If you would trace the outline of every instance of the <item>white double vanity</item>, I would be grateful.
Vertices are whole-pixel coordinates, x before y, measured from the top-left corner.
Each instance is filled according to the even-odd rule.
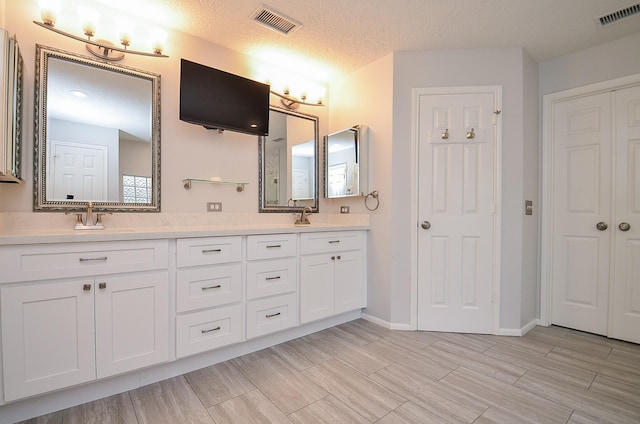
[[[89,400],[128,390],[273,345],[357,318],[366,304],[366,225],[336,225],[321,224],[308,226],[237,226],[214,229],[170,227],[153,231],[117,230],[79,232],[0,234],[0,277],[2,364],[2,399],[0,423],[24,415],[27,408],[59,409]]]

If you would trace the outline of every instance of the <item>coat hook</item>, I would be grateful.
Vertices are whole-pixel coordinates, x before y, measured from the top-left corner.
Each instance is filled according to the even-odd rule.
[[[449,137],[448,129],[445,129],[445,132],[441,133],[441,138],[444,139],[448,139]]]
[[[468,139],[473,139],[475,136],[474,128],[472,128],[471,131],[467,132],[466,137]]]

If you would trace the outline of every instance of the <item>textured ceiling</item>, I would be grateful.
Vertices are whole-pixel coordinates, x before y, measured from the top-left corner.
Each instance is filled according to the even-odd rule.
[[[182,31],[246,54],[257,55],[260,49],[273,49],[297,58],[311,67],[327,69],[322,78],[326,81],[342,73],[350,72],[394,51],[443,49],[523,47],[538,63],[578,50],[640,32],[640,14],[600,29],[594,22],[595,17],[638,3],[638,0],[314,0],[105,0],[95,1]],[[261,3],[303,23],[303,27],[288,37],[275,32],[248,19]],[[132,8],[133,3],[143,7]]]

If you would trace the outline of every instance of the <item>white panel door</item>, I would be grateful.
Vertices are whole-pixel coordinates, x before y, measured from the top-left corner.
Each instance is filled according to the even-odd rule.
[[[72,196],[74,201],[106,201],[108,184],[107,177],[107,146],[102,146],[60,142],[52,141],[53,180],[51,198],[55,200],[64,200]]]
[[[613,322],[611,336],[640,344],[640,86],[617,91],[615,95],[616,101],[616,157],[615,164],[616,170],[615,203],[616,219],[612,221],[611,230],[615,235],[613,301],[613,310],[611,315]]]
[[[168,360],[169,339],[168,274],[165,270],[156,272],[141,273],[96,279],[95,311],[96,317],[96,349],[97,377],[101,378],[136,369]]]
[[[496,97],[493,92],[456,94],[423,94],[419,96],[419,141],[419,192],[418,217],[421,222],[418,227],[418,326],[419,330],[489,333],[493,332],[493,306],[492,301],[494,254],[495,184],[495,112]]]
[[[598,334],[607,334],[610,271],[609,260],[612,225],[611,218],[611,133],[612,135],[610,93],[595,95],[567,100],[554,105],[552,134],[554,142],[553,226],[552,309],[552,323]]]
[[[334,273],[334,261],[331,260],[331,254],[319,254],[315,255],[302,256],[300,259],[300,323],[306,323],[330,316],[334,314],[334,300],[335,296]]]
[[[4,401],[10,401],[96,379],[94,320],[94,296],[93,281],[74,281],[51,284],[24,285],[1,289],[2,342],[4,389]]]

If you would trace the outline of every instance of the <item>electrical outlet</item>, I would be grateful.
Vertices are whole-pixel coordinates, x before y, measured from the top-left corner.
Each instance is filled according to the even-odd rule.
[[[350,210],[350,207],[348,206],[341,206],[340,209],[340,213],[343,214],[349,214]]]
[[[533,202],[529,200],[526,200],[525,203],[525,215],[533,215]]]
[[[207,202],[207,211],[210,212],[221,212],[222,210],[222,202]]]

